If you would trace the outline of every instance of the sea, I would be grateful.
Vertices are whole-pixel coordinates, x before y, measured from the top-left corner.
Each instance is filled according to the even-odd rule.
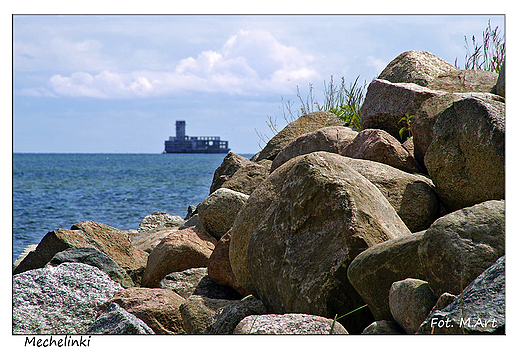
[[[26,246],[37,243],[50,231],[60,228],[70,229],[73,224],[90,220],[124,230],[137,228],[144,217],[157,211],[164,212],[184,218],[190,205],[197,205],[208,196],[214,173],[226,155],[220,154],[57,154],[13,153],[13,192],[12,196],[13,212],[13,239],[12,243],[13,263]],[[253,155],[241,154],[248,159]]]

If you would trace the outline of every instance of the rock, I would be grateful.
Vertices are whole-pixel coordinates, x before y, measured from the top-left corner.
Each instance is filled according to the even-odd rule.
[[[256,163],[252,163],[245,165],[239,169],[227,180],[223,183],[221,187],[236,191],[243,194],[250,195],[263,180],[269,175],[270,171],[270,167]]]
[[[492,92],[496,94],[505,98],[505,61],[504,61],[501,67],[497,81],[495,86]]]
[[[231,237],[231,229],[223,236],[219,240],[208,261],[208,269],[207,269],[209,277],[218,284],[230,286],[236,290],[243,296],[250,294],[239,285],[233,272],[231,266],[229,259],[229,249]]]
[[[356,138],[341,151],[341,155],[353,158],[360,159],[369,160],[386,164],[405,172],[412,173],[420,172],[421,169],[411,153],[402,146],[400,142],[388,133],[382,130],[376,129],[366,129],[358,133]]]
[[[299,136],[292,141],[280,151],[272,163],[271,171],[273,171],[288,160],[300,155],[308,154],[317,151],[324,151],[339,154],[343,148],[354,140],[354,139],[358,134],[358,132],[348,127],[340,126],[334,126],[332,127],[326,127]]]
[[[84,247],[80,248],[70,248],[56,254],[46,266],[56,266],[68,262],[73,262],[82,263],[99,268],[102,271],[108,274],[111,279],[120,284],[125,288],[129,288],[134,286],[133,282],[129,275],[112,259],[102,252],[92,247]]]
[[[377,79],[382,79],[397,83],[413,83],[421,86],[428,87],[434,86],[434,82],[440,77],[457,72],[457,68],[444,60],[426,51],[417,51],[413,50],[404,52],[391,61],[379,75]]]
[[[502,256],[491,266],[483,272],[469,285],[464,289],[461,296],[457,297],[454,301],[441,311],[434,311],[421,325],[417,334],[505,334],[505,256]]]
[[[391,240],[372,246],[357,256],[352,262],[348,268],[347,274],[349,281],[367,304],[376,320],[393,320],[389,305],[388,294],[393,283],[408,278],[415,278],[425,280],[425,274],[421,266],[417,251],[422,239],[424,232],[421,232]]]
[[[346,269],[355,256],[367,248],[383,241],[411,234],[393,208],[372,183],[345,163],[345,158],[339,155],[325,152],[316,152],[294,158],[275,170],[251,196],[246,205],[237,217],[232,233],[230,249],[230,261],[238,283],[262,301],[270,313],[280,313],[297,312],[332,317],[345,314],[364,304],[346,278]],[[340,322],[348,329],[352,326],[352,333],[360,333],[372,318],[368,310],[363,310]],[[247,267],[251,278],[241,275],[244,270],[234,268],[238,257],[246,257]],[[254,197],[262,197],[261,201],[266,201],[265,195],[270,196],[271,202],[267,208],[262,208]],[[250,212],[261,219],[256,227],[247,218]],[[233,241],[249,243],[242,246],[244,251],[233,250]],[[279,186],[271,188],[275,183]]]
[[[115,303],[144,322],[157,334],[185,334],[182,324],[182,318],[178,307],[186,300],[174,292],[167,289],[154,289],[138,287],[134,287],[119,291],[99,308],[100,315],[107,309],[110,304]]]
[[[215,314],[212,315],[208,321],[205,334],[232,334],[239,322],[247,316],[265,314],[266,310],[262,302],[250,295],[239,301],[231,303],[218,309]]]
[[[197,210],[200,220],[206,231],[218,240],[232,227],[236,216],[247,200],[249,196],[226,188],[222,188],[215,191],[197,206]]]
[[[499,96],[488,93],[451,93],[438,96],[435,96],[425,101],[415,113],[414,116],[411,120],[410,127],[413,138],[414,150],[413,154],[417,162],[424,168],[424,157],[429,146],[434,138],[434,134],[433,127],[439,115],[452,106],[454,101],[460,100],[464,98],[474,97],[483,100],[491,100],[500,101]]]
[[[289,124],[272,138],[262,150],[251,159],[256,162],[265,159],[274,160],[279,152],[298,136],[326,127],[335,126],[345,126],[346,122],[330,112],[313,112],[302,116]]]
[[[437,310],[442,310],[445,308],[455,300],[458,297],[454,295],[446,292],[441,295],[434,306],[431,310],[429,314],[430,314]]]
[[[436,187],[438,195],[448,211],[453,211],[489,200],[497,200],[505,198],[505,104],[494,101],[486,101],[476,98],[466,98],[454,102],[451,106],[439,115],[434,126],[434,139],[427,150],[424,160],[425,165]]]
[[[234,289],[228,286],[222,285],[215,282],[206,274],[200,281],[192,294],[213,299],[238,300],[242,298],[242,295]]]
[[[180,230],[175,230],[163,239],[154,249],[149,256],[147,265],[142,278],[142,286],[147,287],[157,287],[163,278],[168,274],[172,272],[179,272],[190,268],[207,267],[208,260],[217,242],[214,238],[199,230],[190,228]]]
[[[366,96],[363,104],[360,110],[360,118],[363,129],[380,129],[385,131],[392,135],[396,139],[400,140],[399,131],[401,128],[406,126],[406,122],[400,120],[404,117],[414,115],[424,101],[435,96],[443,96],[446,92],[432,90],[423,86],[412,83],[393,83],[389,81],[381,79],[375,79],[368,85]]]
[[[216,313],[217,310],[234,302],[233,301],[221,299],[213,299],[201,296],[193,295],[180,305],[180,309],[184,324],[184,328],[188,334],[204,334],[212,316]]]
[[[192,268],[179,272],[173,272],[165,276],[161,281],[158,288],[168,289],[172,290],[184,298],[187,298],[192,295],[203,277],[207,275],[207,267],[202,267],[200,268]]]
[[[148,254],[152,252],[155,247],[166,237],[177,230],[177,228],[167,227],[158,227],[160,228],[152,229],[149,231],[139,233],[133,237],[133,243],[136,248],[148,253]]]
[[[418,279],[409,278],[401,281],[394,282],[391,287],[389,293],[389,304],[392,315],[397,323],[409,334],[414,334],[419,328],[421,324],[428,316],[431,309],[436,303],[437,299],[429,287],[428,282]]]
[[[155,334],[151,328],[147,326],[144,322],[115,303],[111,303],[107,308],[94,322],[87,331],[87,334],[101,334],[124,335],[151,334]]]
[[[369,335],[401,335],[406,333],[396,322],[392,320],[393,321],[379,320],[381,321],[376,321],[371,324],[363,330],[362,334]]]
[[[445,292],[457,295],[481,273],[490,266],[501,256],[505,254],[505,206],[504,201],[492,200],[448,214],[435,221],[425,233],[421,243],[418,247],[418,255],[425,272],[426,278],[433,292],[438,296]]]
[[[107,225],[90,221],[85,221],[72,226],[70,230],[64,229],[60,229],[47,233],[38,245],[35,251],[29,253],[16,269],[13,273],[16,274],[32,269],[40,268],[44,266],[53,258],[56,253],[60,252],[72,247],[94,247],[106,254],[124,269],[132,279],[135,285],[140,285],[141,276],[145,268],[148,255],[147,253],[134,247],[130,241],[126,232],[120,230]]]
[[[279,335],[298,334],[296,335],[333,334],[348,334],[347,330],[337,321],[332,327],[333,320],[318,316],[303,314],[268,314],[266,315],[257,315],[245,317],[235,328],[234,334],[258,334]]]
[[[498,74],[494,72],[483,70],[457,70],[444,75],[438,76],[428,87],[432,89],[440,90],[455,93],[465,93],[470,92],[485,93],[489,93],[493,91],[498,78]]]
[[[13,334],[84,334],[96,317],[96,311],[101,304],[122,288],[119,284],[110,279],[108,275],[95,267],[79,263],[64,263],[56,267],[51,266],[43,268],[30,270],[13,276],[12,301],[12,316]]]
[[[344,162],[358,172],[375,185],[392,206],[411,232],[417,232],[428,228],[439,216],[440,206],[433,183],[429,178],[418,174],[411,174],[381,163],[367,160],[361,160],[349,158],[345,158]]]
[[[188,221],[195,213],[196,215],[196,206],[192,205],[189,205],[187,211],[187,213],[184,219],[186,221]]]
[[[35,250],[38,245],[37,244],[33,244],[26,247],[25,247],[21,254],[20,254],[13,264],[13,272],[14,272],[20,263],[30,252],[35,251]]]
[[[238,170],[243,167],[252,163],[251,161],[244,157],[233,153],[234,152],[229,152],[223,160],[220,166],[215,170],[213,179],[212,183],[210,187],[210,194],[218,189]]]
[[[150,215],[147,215],[141,222],[137,230],[139,232],[146,232],[161,227],[173,227],[177,228],[181,226],[185,221],[181,217],[177,216],[173,216],[167,213],[161,212],[154,212]]]

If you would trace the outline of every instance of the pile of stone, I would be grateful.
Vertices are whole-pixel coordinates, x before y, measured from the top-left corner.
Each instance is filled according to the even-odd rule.
[[[13,333],[172,334],[484,334],[505,332],[505,104],[503,79],[490,72],[460,70],[428,52],[410,51],[397,56],[369,86],[361,112],[362,129],[348,128],[343,120],[328,112],[309,113],[289,124],[250,160],[230,152],[215,172],[209,196],[183,218],[159,212],[146,216],[137,230],[121,230],[90,221],[49,232],[38,245],[26,251],[13,268]],[[410,116],[410,139],[402,140],[399,134],[405,116]]]

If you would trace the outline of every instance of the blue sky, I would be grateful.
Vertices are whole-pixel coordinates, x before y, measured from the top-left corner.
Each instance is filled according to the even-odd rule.
[[[74,16],[16,15],[13,21],[13,152],[71,152],[162,153],[165,139],[175,134],[175,120],[186,120],[188,136],[222,136],[236,153],[257,153],[262,143],[257,133],[273,136],[266,123],[268,116],[276,118],[280,130],[285,124],[280,111],[281,97],[286,101],[297,101],[296,86],[306,95],[309,84],[313,85],[317,100],[321,100],[324,82],[332,75],[338,83],[341,77],[352,83],[358,75],[361,81],[371,82],[394,57],[407,50],[426,50],[453,64],[456,58],[461,66],[465,58],[464,36],[480,38],[489,20],[504,33],[504,16],[496,15],[152,15],[78,15]]]

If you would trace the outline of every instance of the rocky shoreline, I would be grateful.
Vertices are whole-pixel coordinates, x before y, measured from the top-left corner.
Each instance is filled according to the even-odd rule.
[[[13,334],[505,334],[505,64],[500,75],[489,72],[460,70],[426,51],[407,51],[395,58],[369,86],[361,112],[362,129],[348,128],[343,120],[328,112],[315,112],[302,116],[273,137],[259,153],[248,159],[230,152],[215,171],[209,197],[195,207],[191,205],[185,218],[157,212],[145,217],[137,230],[122,230],[90,221],[75,224],[69,229],[52,230],[38,244],[25,250],[13,267]],[[411,139],[400,140],[399,129],[409,127]],[[413,115],[408,127],[401,118]]]

